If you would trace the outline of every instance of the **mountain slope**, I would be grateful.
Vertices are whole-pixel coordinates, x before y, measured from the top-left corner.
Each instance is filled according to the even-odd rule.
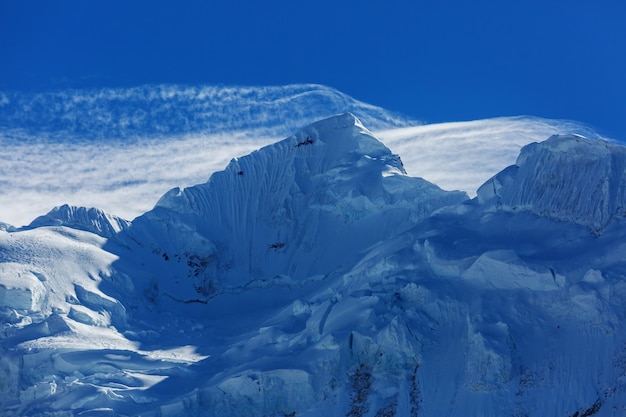
[[[115,216],[109,214],[97,208],[75,207],[66,204],[55,208],[45,215],[38,217],[26,227],[29,229],[46,226],[64,226],[80,230],[85,230],[106,238],[110,238],[130,226],[130,222]]]
[[[349,114],[317,122],[285,140],[233,161],[206,183],[166,193],[156,207],[110,239],[65,225],[43,225],[18,231],[0,230],[0,309],[3,319],[0,335],[0,415],[244,416],[465,416],[469,415],[562,416],[612,416],[626,413],[626,270],[624,214],[616,210],[625,181],[619,169],[626,161],[623,147],[564,135],[525,148],[517,162],[484,184],[474,200],[405,174],[400,160]],[[594,205],[580,189],[593,188],[602,183],[606,200],[617,203]],[[541,194],[532,185],[551,178],[559,186]],[[78,215],[72,218],[92,225],[90,217]],[[585,173],[583,183],[571,172]],[[592,226],[602,220],[601,234]],[[572,206],[570,196],[581,196]]]

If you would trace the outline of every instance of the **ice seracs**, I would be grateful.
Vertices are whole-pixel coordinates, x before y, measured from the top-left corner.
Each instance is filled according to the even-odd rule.
[[[0,265],[0,275],[3,279],[0,283],[0,306],[4,309],[11,309],[14,311],[24,311],[28,313],[33,313],[41,310],[43,301],[46,295],[46,289],[38,277],[24,265],[18,263],[4,262]],[[14,318],[18,317],[15,313]]]

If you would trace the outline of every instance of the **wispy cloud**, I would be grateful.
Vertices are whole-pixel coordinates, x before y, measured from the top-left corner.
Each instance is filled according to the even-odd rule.
[[[161,138],[137,141],[108,143],[104,142],[84,142],[77,144],[55,143],[26,144],[0,139],[0,157],[3,162],[0,166],[0,220],[17,226],[26,224],[55,206],[67,203],[75,205],[100,208],[111,213],[130,219],[150,209],[164,192],[175,186],[187,186],[207,181],[212,172],[223,169],[232,157],[240,156],[271,142],[274,138],[252,138],[236,135],[216,135]]]
[[[406,117],[356,100],[334,89],[318,85],[305,84],[274,87],[245,87],[153,85],[122,89],[70,90],[32,94],[5,93],[0,98],[0,126],[8,130],[25,130],[35,136],[58,136],[66,139],[123,138],[142,136],[154,137],[195,133],[209,134],[253,129],[257,131],[263,129],[270,135],[286,136],[294,130],[318,120],[338,113],[353,112],[371,127],[378,129],[414,125],[418,122]]]

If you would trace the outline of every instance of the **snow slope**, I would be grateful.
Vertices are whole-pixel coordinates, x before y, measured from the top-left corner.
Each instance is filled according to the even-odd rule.
[[[66,204],[55,208],[45,215],[38,217],[29,224],[27,228],[32,229],[45,226],[65,226],[81,230],[85,230],[106,238],[111,238],[121,231],[126,229],[130,226],[130,222],[115,216],[109,214],[97,208],[75,207]]]
[[[466,416],[470,415],[555,416],[613,416],[626,414],[626,270],[624,213],[620,210],[623,184],[624,147],[602,141],[564,135],[525,147],[516,163],[485,183],[474,200],[405,174],[401,161],[350,114],[317,122],[284,140],[235,160],[204,184],[168,191],[154,208],[108,239],[93,232],[94,219],[112,219],[103,213],[67,207],[48,220],[21,230],[0,230],[0,311],[2,315],[0,377],[0,415],[263,416]],[[604,183],[604,203],[583,192]]]
[[[598,233],[607,226],[609,222],[623,218],[626,214],[626,169],[624,165],[626,154],[625,148],[613,146],[607,143],[592,143],[582,136],[554,136],[541,144],[532,143],[523,148],[515,165],[503,171],[486,183],[478,190],[479,201],[492,204],[500,210],[527,210],[558,219],[575,222],[589,227]]]

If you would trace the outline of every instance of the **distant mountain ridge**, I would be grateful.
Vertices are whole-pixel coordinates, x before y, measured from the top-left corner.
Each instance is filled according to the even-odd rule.
[[[56,206],[67,203],[73,206],[97,207],[130,220],[149,210],[165,190],[171,187],[205,182],[212,173],[223,169],[233,156],[243,155],[287,136],[307,125],[327,117],[347,112],[354,114],[394,152],[401,155],[409,175],[422,177],[447,190],[462,190],[472,196],[481,184],[504,167],[513,163],[521,147],[533,141],[542,141],[554,134],[581,134],[592,139],[599,135],[588,127],[576,122],[528,117],[512,117],[460,122],[423,125],[411,118],[361,102],[331,88],[312,84],[278,87],[253,87],[152,85],[127,88],[88,90],[64,90],[24,94],[17,92],[0,92],[0,158],[4,161],[0,166],[0,220],[15,226],[27,225],[36,217]]]
[[[388,129],[421,124],[414,119],[360,101],[329,87],[312,84],[295,84],[286,86],[264,87],[157,85],[148,85],[130,88],[107,88],[91,90],[68,90],[34,93],[0,92],[0,127],[5,135],[27,135],[33,137],[60,137],[66,139],[122,139],[132,137],[150,137],[179,135],[193,133],[213,134],[222,132],[253,130],[283,137],[305,125],[336,114],[350,112],[356,115],[371,129]]]

